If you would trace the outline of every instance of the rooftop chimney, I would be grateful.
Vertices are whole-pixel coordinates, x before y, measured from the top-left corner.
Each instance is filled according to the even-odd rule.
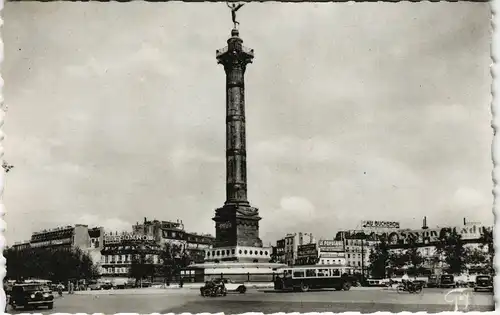
[[[423,224],[422,229],[428,229],[426,216],[424,216],[423,220]]]

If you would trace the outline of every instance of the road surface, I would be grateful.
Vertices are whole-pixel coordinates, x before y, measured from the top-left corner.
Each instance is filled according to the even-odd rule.
[[[405,311],[415,312],[424,311],[431,313],[446,311],[453,311],[455,298],[453,294],[445,298],[447,290],[441,289],[424,289],[423,293],[419,294],[398,293],[394,291],[379,289],[354,289],[350,291],[313,291],[305,293],[277,293],[270,290],[261,290],[251,289],[245,294],[230,294],[225,297],[212,298],[208,297],[200,297],[199,290],[191,289],[147,289],[83,292],[83,294],[65,295],[61,297],[56,297],[53,310],[40,309],[28,312],[45,314],[56,313],[100,313],[111,314],[123,312],[132,313],[200,313],[204,312],[213,313],[223,312],[227,314],[236,314],[248,312],[276,313],[281,312],[333,312],[358,311],[364,313],[372,313],[378,311],[398,312]],[[468,311],[494,311],[493,293],[478,293],[470,292]],[[8,313],[14,314],[25,313],[22,309],[14,311],[10,307]],[[464,310],[463,301],[458,304],[460,310]]]

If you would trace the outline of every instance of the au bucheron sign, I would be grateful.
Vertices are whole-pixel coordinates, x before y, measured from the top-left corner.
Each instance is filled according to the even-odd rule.
[[[395,221],[362,221],[362,225],[361,223],[362,228],[388,228],[399,229],[400,227],[400,223]]]

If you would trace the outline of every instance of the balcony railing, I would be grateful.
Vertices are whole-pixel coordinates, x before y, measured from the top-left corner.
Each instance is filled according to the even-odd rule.
[[[243,52],[249,55],[253,56],[254,54],[254,50],[249,48],[242,45],[241,47]],[[216,57],[218,57],[222,55],[227,52],[228,52],[228,46],[225,47],[217,50],[216,51]]]

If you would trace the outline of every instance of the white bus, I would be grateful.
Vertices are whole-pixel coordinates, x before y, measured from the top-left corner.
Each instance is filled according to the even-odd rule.
[[[337,290],[349,290],[355,280],[352,272],[352,268],[342,266],[320,265],[313,265],[311,266],[302,266],[286,267],[279,270],[278,275],[274,281],[274,289],[278,291],[285,291],[289,290],[306,292],[311,289],[330,288],[334,288]]]

